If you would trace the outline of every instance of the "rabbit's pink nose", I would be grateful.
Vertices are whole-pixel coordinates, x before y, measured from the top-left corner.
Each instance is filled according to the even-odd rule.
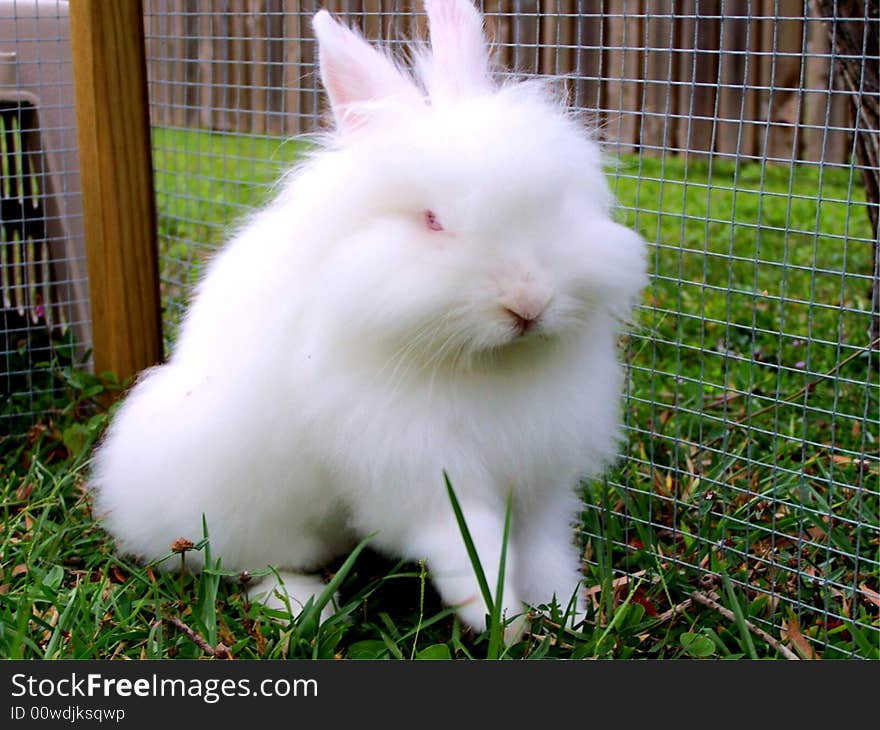
[[[511,321],[517,335],[521,336],[537,328],[552,299],[552,294],[533,288],[516,288],[503,295],[499,303],[503,312]]]
[[[523,335],[535,328],[541,316],[541,312],[534,314],[528,312],[518,311],[506,305],[504,309],[511,319],[514,327],[518,335]]]

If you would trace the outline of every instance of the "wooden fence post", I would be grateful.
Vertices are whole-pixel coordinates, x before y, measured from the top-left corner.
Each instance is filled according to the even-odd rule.
[[[83,205],[93,329],[95,371],[100,374],[110,370],[122,381],[162,359],[162,346],[155,208],[152,173],[142,9],[141,0],[74,0],[69,4]]]

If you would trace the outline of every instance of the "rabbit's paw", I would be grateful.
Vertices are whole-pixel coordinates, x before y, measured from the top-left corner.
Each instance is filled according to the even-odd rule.
[[[321,579],[313,575],[279,571],[277,575],[271,574],[254,583],[248,587],[248,596],[253,601],[259,601],[271,609],[288,613],[293,618],[299,615],[310,598],[316,600],[326,587]],[[322,609],[320,619],[322,623],[334,615],[338,598],[338,594]]]

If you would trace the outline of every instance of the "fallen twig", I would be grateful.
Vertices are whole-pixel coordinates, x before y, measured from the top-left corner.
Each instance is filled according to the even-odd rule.
[[[655,620],[659,623],[663,623],[678,615],[683,613],[693,605],[693,600],[689,598],[673,606],[661,614],[658,615]]]
[[[208,655],[214,658],[223,660],[232,658],[229,648],[222,643],[218,643],[216,647],[212,647],[200,634],[191,628],[179,618],[173,616],[168,618],[175,626]]]
[[[615,591],[621,587],[628,585],[631,580],[638,579],[645,575],[647,571],[643,570],[629,575],[625,575],[613,580],[611,584],[613,589]],[[585,593],[586,597],[595,601],[595,595],[601,592],[605,586],[602,584],[596,584],[586,589]],[[656,579],[652,579],[652,583],[656,581]]]
[[[746,619],[745,624],[749,631],[766,642],[780,653],[785,658],[789,660],[801,660],[796,654],[786,647],[778,640]],[[726,618],[731,621],[736,621],[736,617],[733,612],[723,606],[713,598],[717,598],[717,594],[712,594],[713,597],[708,596],[699,591],[692,591],[689,595],[694,601],[714,610]]]

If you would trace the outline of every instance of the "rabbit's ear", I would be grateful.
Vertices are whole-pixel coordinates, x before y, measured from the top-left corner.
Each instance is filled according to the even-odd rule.
[[[349,28],[339,23],[325,10],[321,10],[313,18],[313,28],[318,42],[320,71],[323,84],[328,94],[338,129],[343,132],[352,131],[367,122],[369,103],[396,97],[419,102],[420,97],[415,85],[401,73],[389,59]]]
[[[470,0],[424,0],[429,22],[432,55],[430,65],[429,86],[432,99],[439,100],[484,94],[492,88],[488,47],[483,31],[482,17]]]

